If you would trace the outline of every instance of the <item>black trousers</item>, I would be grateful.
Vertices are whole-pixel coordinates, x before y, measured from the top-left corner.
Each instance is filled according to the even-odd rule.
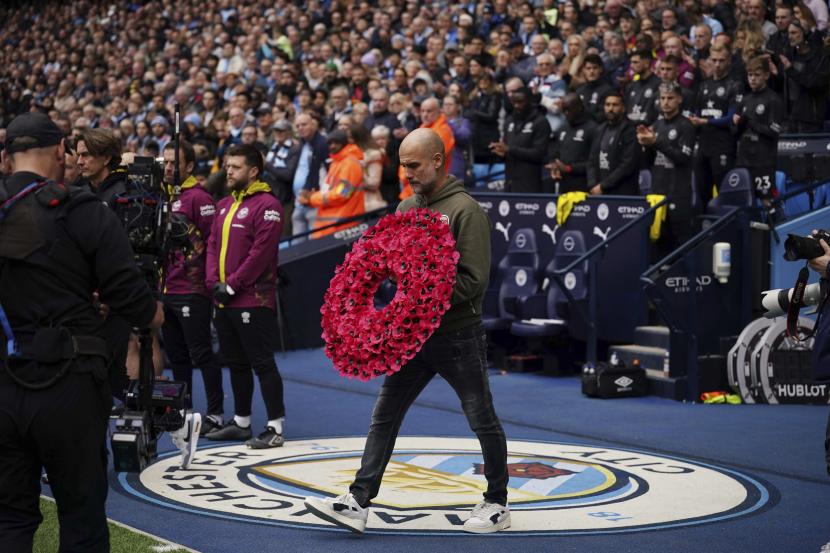
[[[506,437],[494,408],[488,380],[486,357],[486,338],[482,327],[474,326],[460,331],[431,337],[416,356],[398,372],[385,378],[375,405],[361,464],[350,490],[360,504],[366,506],[377,496],[384,472],[392,454],[397,436],[405,414],[420,393],[437,373],[441,375],[456,392],[471,428],[479,440],[482,450],[488,487],[483,497],[488,501],[506,505],[508,478]]]
[[[49,388],[41,391],[28,391],[14,384],[5,373],[0,372],[0,508],[0,550],[4,553],[31,553],[34,533],[42,520],[39,507],[41,469],[45,467],[57,505],[60,528],[60,553],[96,553],[109,551],[109,538],[105,509],[108,488],[106,439],[110,406],[109,387],[94,380],[90,373],[70,373]]]
[[[700,152],[697,162],[697,177],[698,195],[701,200],[701,206],[704,210],[708,203],[713,198],[712,189],[713,183],[719,191],[721,184],[725,176],[735,165],[735,156],[734,152],[717,153],[709,155]]]
[[[254,386],[252,370],[258,377],[269,421],[285,416],[283,383],[274,358],[274,343],[277,332],[277,320],[275,311],[266,307],[248,308],[217,308],[214,312],[214,324],[216,328],[223,356],[230,369],[235,409],[235,414],[239,416],[250,416]]]
[[[163,299],[164,303],[165,321],[162,329],[166,353],[169,359],[175,380],[186,382],[192,398],[193,382],[193,367],[200,368],[207,395],[207,415],[222,415],[224,395],[223,390],[221,368],[212,348],[212,342],[210,326],[212,305],[208,298],[197,294],[191,295],[165,295]],[[189,406],[193,407],[191,399]]]

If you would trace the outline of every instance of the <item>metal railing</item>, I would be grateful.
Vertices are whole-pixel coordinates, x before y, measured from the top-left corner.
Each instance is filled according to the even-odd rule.
[[[643,224],[645,218],[655,213],[661,207],[667,204],[668,199],[664,198],[636,218],[631,220],[614,232],[604,240],[597,244],[567,266],[551,273],[570,304],[575,306],[577,312],[586,324],[588,331],[586,350],[587,361],[597,363],[598,330],[596,321],[597,317],[597,274],[598,258],[613,242],[639,224]],[[582,264],[588,262],[587,310],[580,301],[575,298],[564,282],[565,275]]]

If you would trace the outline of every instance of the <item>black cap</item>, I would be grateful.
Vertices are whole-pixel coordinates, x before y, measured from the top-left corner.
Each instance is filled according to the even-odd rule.
[[[46,114],[31,112],[17,116],[8,126],[6,130],[6,140],[5,145],[7,152],[11,154],[24,151],[33,148],[41,148],[59,144],[65,137],[59,128]],[[18,140],[23,138],[31,139],[15,144]]]

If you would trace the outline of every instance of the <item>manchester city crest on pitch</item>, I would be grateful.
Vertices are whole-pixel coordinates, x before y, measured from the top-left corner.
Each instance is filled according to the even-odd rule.
[[[771,498],[767,487],[753,478],[728,469],[652,453],[560,443],[513,441],[508,442],[509,499],[513,525],[503,533],[563,535],[631,532],[700,524],[744,516],[765,508]],[[335,496],[345,492],[359,465],[365,438],[336,438],[287,442],[281,449],[252,451],[239,444],[198,450],[189,469],[180,469],[178,455],[160,459],[140,474],[120,473],[118,480],[126,492],[152,503],[207,516],[265,524],[325,530],[336,529],[308,512],[303,503],[305,496]],[[459,533],[471,507],[480,501],[487,484],[478,440],[442,437],[400,437],[386,472],[379,496],[373,500],[366,532],[442,535]]]

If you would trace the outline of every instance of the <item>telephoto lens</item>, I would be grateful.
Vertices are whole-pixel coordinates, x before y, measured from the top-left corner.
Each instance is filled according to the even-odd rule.
[[[788,288],[786,289],[779,289],[769,290],[762,292],[762,305],[764,309],[763,317],[770,319],[787,315],[792,297],[794,288]],[[827,292],[826,286],[823,280],[819,282],[805,286],[802,302],[804,306],[818,306]]]

